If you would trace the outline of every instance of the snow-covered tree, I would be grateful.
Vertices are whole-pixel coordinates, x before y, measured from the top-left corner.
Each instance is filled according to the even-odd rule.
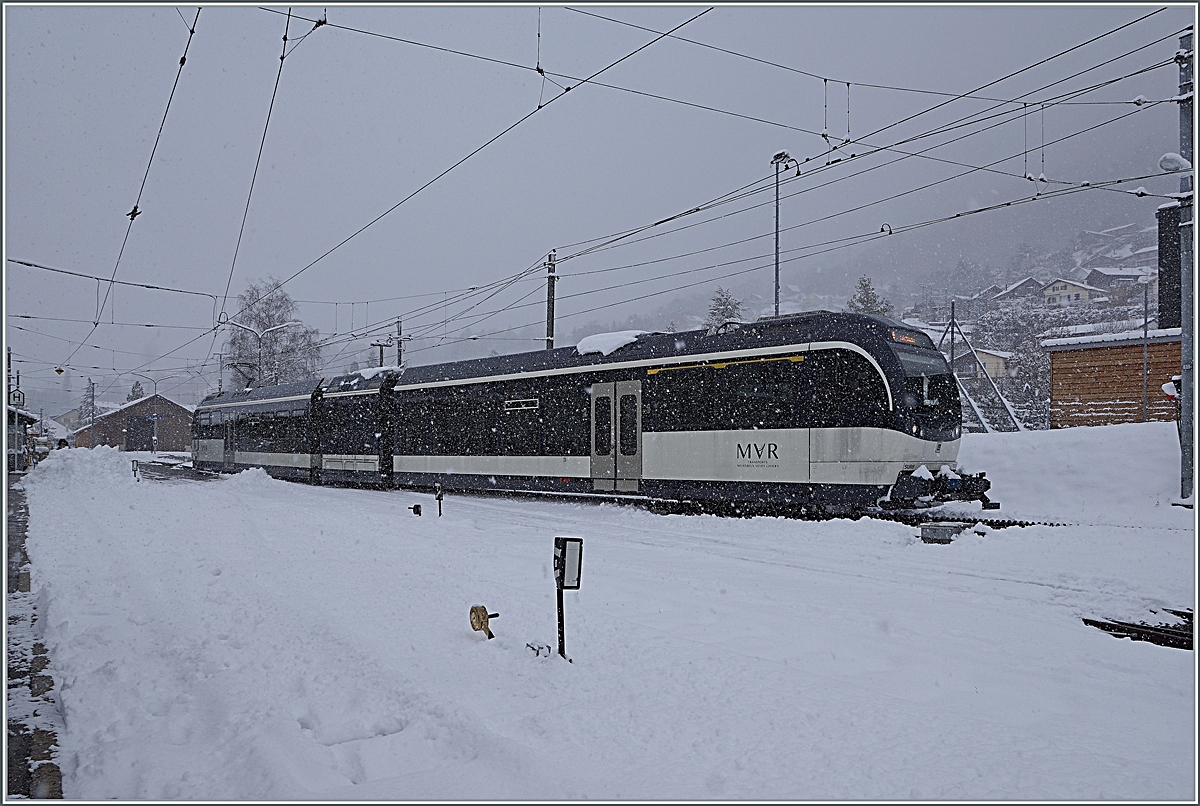
[[[90,377],[88,379],[88,384],[81,404],[79,408],[79,422],[80,426],[90,425],[99,413],[95,404],[95,396],[94,385]]]
[[[850,298],[846,306],[846,310],[851,313],[885,315],[893,311],[893,304],[879,295],[873,287],[871,278],[863,275],[858,281],[854,294]]]
[[[734,297],[730,291],[718,287],[710,303],[705,324],[709,331],[714,331],[726,323],[740,321],[743,315],[743,305],[742,301]]]
[[[279,287],[280,281],[270,277],[250,284],[246,291],[238,296],[239,313],[232,319],[241,326],[230,326],[225,349],[227,364],[245,380],[246,385],[258,386],[306,379],[315,375],[320,365],[321,355],[318,330],[299,325],[279,327],[297,320],[297,307],[289,295]]]
[[[135,380],[127,397],[127,402],[131,402],[140,399],[146,395],[140,382]]]

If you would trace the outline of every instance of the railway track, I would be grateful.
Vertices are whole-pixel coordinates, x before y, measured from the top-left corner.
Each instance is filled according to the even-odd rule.
[[[835,514],[809,511],[796,507],[776,505],[719,503],[648,498],[640,495],[605,495],[550,493],[534,491],[493,491],[455,490],[454,495],[477,497],[496,497],[531,500],[560,500],[598,502],[638,507],[660,514],[710,514],[727,517],[745,517],[768,516],[792,519],[821,521],[847,517],[857,519],[861,517],[896,522],[915,527],[934,522],[962,523],[970,526],[981,524],[993,529],[1020,528],[1036,526],[1055,527],[1085,526],[1066,522],[989,517],[979,514],[945,512],[936,507],[926,509],[892,510],[873,509],[853,514]],[[174,464],[140,463],[139,470],[145,477],[158,480],[177,479],[208,481],[220,478],[220,474]],[[434,493],[432,488],[406,486],[400,489],[422,493]]]
[[[1122,621],[1082,618],[1083,623],[1109,633],[1118,638],[1129,638],[1134,641],[1144,641],[1163,646],[1192,650],[1194,629],[1192,612],[1163,608],[1164,612],[1176,616],[1184,621],[1184,625],[1170,625],[1166,624],[1152,625],[1142,622],[1136,624]]]

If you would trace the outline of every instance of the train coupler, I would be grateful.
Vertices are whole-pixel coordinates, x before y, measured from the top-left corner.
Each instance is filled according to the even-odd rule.
[[[980,501],[984,510],[997,510],[1001,503],[989,500],[987,493],[991,485],[984,472],[973,474],[960,474],[943,465],[937,474],[931,473],[927,467],[922,466],[911,472],[900,475],[888,496],[894,504],[904,501],[923,502],[929,505],[953,501]]]

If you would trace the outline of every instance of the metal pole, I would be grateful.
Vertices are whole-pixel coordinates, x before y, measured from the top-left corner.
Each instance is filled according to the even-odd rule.
[[[556,250],[552,250],[549,254],[547,260],[547,308],[546,331],[546,350],[554,350],[554,319],[555,285],[557,278],[555,274],[555,262]]]
[[[399,318],[397,321],[397,332],[396,339],[397,345],[396,364],[398,368],[402,366],[402,323]]]
[[[955,349],[955,304],[952,300],[950,312],[950,366],[953,374],[957,377],[956,371],[954,367]]]
[[[1193,219],[1193,171],[1186,174],[1180,179],[1180,249],[1181,325],[1181,413],[1180,417],[1181,457],[1181,498],[1188,498],[1193,494],[1194,452],[1194,372],[1193,361],[1194,339],[1194,307],[1193,284],[1194,280]],[[1180,67],[1179,96],[1184,99],[1180,104],[1180,155],[1191,164],[1194,160],[1192,140],[1193,90],[1193,32],[1190,28],[1180,38],[1180,47],[1176,59]]]
[[[1148,388],[1148,293],[1149,283],[1144,283],[1144,311],[1143,334],[1143,381],[1141,417],[1141,422],[1147,422]]]
[[[780,313],[779,297],[780,293],[779,266],[779,181],[780,161],[775,161],[775,237],[774,276],[774,315],[779,317]]]
[[[556,582],[557,594],[558,634],[558,648],[560,656],[566,659],[565,650],[565,637],[564,614],[563,591],[562,582],[561,578]]]
[[[152,422],[152,454],[156,454],[157,444],[158,407],[157,384],[157,380],[153,380],[154,408],[155,419]]]

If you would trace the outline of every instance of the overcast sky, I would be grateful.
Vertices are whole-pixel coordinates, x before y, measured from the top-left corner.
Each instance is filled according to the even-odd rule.
[[[782,175],[783,283],[849,294],[860,269],[918,282],[934,268],[964,259],[1000,264],[1020,241],[1057,249],[1081,230],[1153,220],[1161,198],[1093,189],[857,243],[865,236],[1035,194],[1024,173],[1045,174],[1044,192],[1156,173],[1158,156],[1178,149],[1178,105],[1128,103],[1171,98],[1177,92],[1178,68],[1169,62],[1195,9],[1181,6],[939,7],[713,7],[675,34],[728,52],[659,35],[710,7],[328,7],[328,25],[314,28],[323,8],[234,6],[203,7],[188,46],[196,6],[70,7],[5,5],[5,333],[31,407],[56,414],[78,403],[89,376],[106,399],[122,400],[139,371],[186,404],[217,387],[217,359],[228,330],[211,331],[221,309],[237,313],[236,294],[261,277],[285,278],[305,322],[328,339],[329,374],[339,372],[402,317],[413,364],[461,356],[463,335],[493,335],[468,345],[477,354],[535,349],[544,318],[544,256],[579,252],[575,244],[642,227],[747,187],[764,191],[642,232],[611,248],[559,263],[558,333],[662,309],[671,300],[705,300],[719,284],[769,305],[773,287],[774,155],[784,149],[804,164]],[[103,278],[195,291],[204,296],[117,286],[12,263],[16,260]],[[1118,186],[1164,194],[1178,189],[1176,178],[1153,177]],[[934,137],[908,139],[983,112],[988,120]],[[519,283],[459,300],[461,292],[528,271]],[[186,45],[189,50],[151,163],[151,155]],[[879,200],[966,172],[966,176],[888,202]],[[1163,11],[1064,55],[1056,54],[1159,10]],[[1063,94],[1112,82],[1061,104]],[[429,183],[506,129],[503,136]],[[901,157],[964,136],[918,157]]]

